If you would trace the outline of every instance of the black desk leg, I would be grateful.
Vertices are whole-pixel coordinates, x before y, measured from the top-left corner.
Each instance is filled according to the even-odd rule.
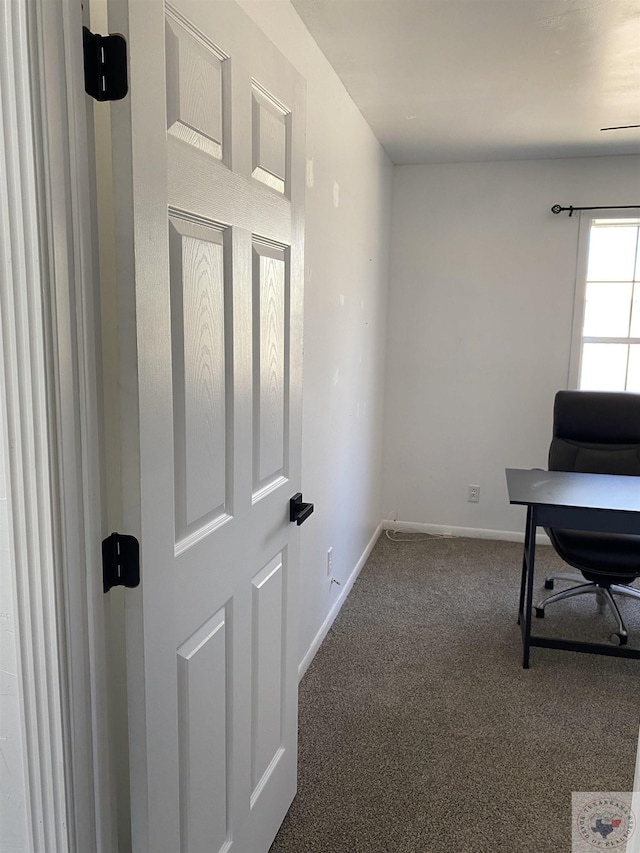
[[[526,546],[525,548],[524,557],[526,564],[526,575],[527,579],[524,618],[525,618],[523,640],[523,668],[529,668],[529,653],[530,647],[532,602],[533,586],[535,551],[536,511],[535,507],[529,506],[527,514]]]
[[[525,535],[523,552],[520,594],[518,610],[518,618],[517,623],[520,624],[524,609],[524,605],[526,584],[527,560],[527,554],[529,546],[529,527],[531,510],[531,506],[528,505],[525,528]]]

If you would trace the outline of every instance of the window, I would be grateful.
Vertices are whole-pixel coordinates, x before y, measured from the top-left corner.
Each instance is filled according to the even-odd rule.
[[[578,283],[584,282],[584,292],[578,287],[575,322],[580,332],[579,341],[574,341],[574,352],[577,356],[577,370],[573,368],[574,383],[579,389],[640,392],[640,219],[588,219],[581,229],[581,243],[583,264]],[[584,251],[585,241],[589,247]]]

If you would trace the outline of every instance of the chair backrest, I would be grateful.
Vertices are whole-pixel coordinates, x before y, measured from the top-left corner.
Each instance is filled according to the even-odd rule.
[[[552,470],[640,476],[640,394],[628,392],[560,391],[555,395],[553,436],[549,451],[548,468]]]

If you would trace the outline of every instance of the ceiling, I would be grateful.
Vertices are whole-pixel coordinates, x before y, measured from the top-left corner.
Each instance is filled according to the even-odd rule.
[[[293,5],[393,161],[399,164],[589,156],[640,153],[640,129],[601,131],[604,127],[640,124],[640,0],[292,0]]]

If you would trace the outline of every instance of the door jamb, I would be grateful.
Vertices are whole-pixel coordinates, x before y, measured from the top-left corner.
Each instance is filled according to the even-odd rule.
[[[101,400],[95,218],[90,156],[91,116],[84,90],[81,4],[75,0],[8,0],[14,79],[17,122],[0,123],[17,168],[6,207],[12,225],[5,246],[23,266],[14,265],[2,305],[4,328],[14,332],[13,341],[3,333],[10,439],[18,438],[18,449],[12,448],[10,483],[16,565],[19,629],[30,637],[20,654],[27,754],[28,800],[36,850],[59,851],[115,851],[112,778],[107,707],[107,671],[105,641],[105,598],[102,592],[101,546],[104,530]],[[32,494],[25,495],[22,478],[33,480]]]

